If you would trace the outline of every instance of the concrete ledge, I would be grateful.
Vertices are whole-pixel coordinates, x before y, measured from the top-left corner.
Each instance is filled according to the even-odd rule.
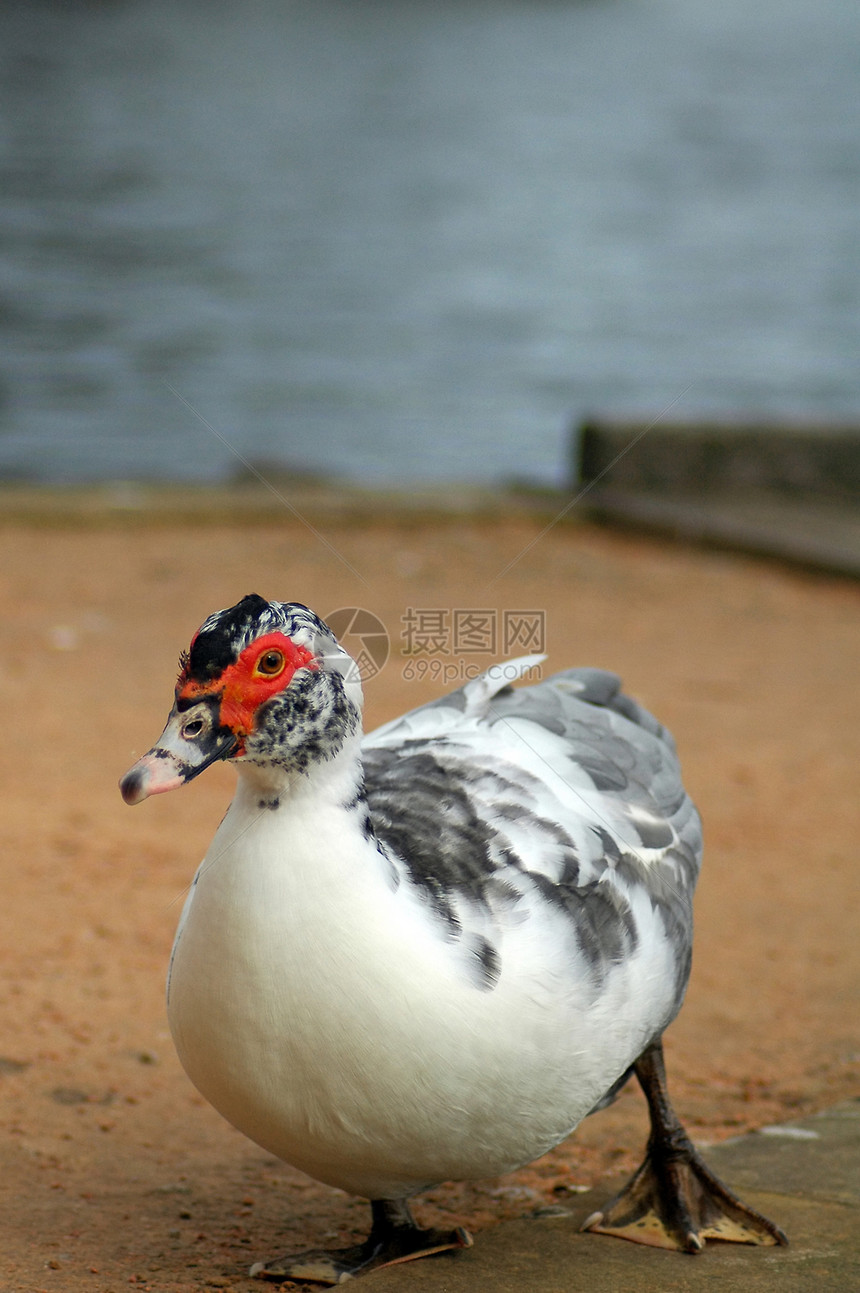
[[[821,428],[694,425],[657,426],[590,421],[575,436],[576,484],[584,515],[601,522],[778,559],[801,566],[855,578],[860,577],[860,428],[842,427]]]
[[[818,500],[789,500],[765,494],[735,497],[677,498],[597,487],[582,499],[581,508],[590,519],[622,528],[637,529],[693,543],[762,556],[774,557],[789,564],[852,578],[860,578],[860,508],[825,504]]]
[[[751,491],[798,499],[819,498],[860,505],[860,426],[814,426],[731,423],[649,424],[590,419],[575,432],[575,455],[578,478],[583,484],[598,480],[617,490],[690,497]]]

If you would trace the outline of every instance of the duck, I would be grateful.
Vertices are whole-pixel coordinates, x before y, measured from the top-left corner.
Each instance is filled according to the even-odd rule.
[[[389,1264],[471,1245],[467,1231],[422,1228],[411,1213],[411,1198],[439,1182],[497,1177],[531,1162],[567,1138],[585,1117],[608,1104],[634,1074],[647,1100],[651,1129],[644,1161],[625,1188],[583,1224],[590,1231],[697,1254],[709,1238],[759,1244],[786,1244],[783,1230],[737,1198],[707,1167],[669,1102],[661,1036],[682,1005],[691,967],[693,893],[703,852],[700,816],[682,783],[674,739],[607,671],[578,666],[542,679],[543,655],[509,660],[364,736],[360,669],[323,620],[305,605],[249,595],[206,618],[181,657],[173,704],[163,734],[120,780],[121,795],[130,806],[185,785],[217,761],[227,760],[238,772],[236,793],[191,884],[178,925],[168,971],[167,1014],[178,1056],[191,1082],[226,1119],[263,1149],[319,1181],[370,1201],[369,1237],[351,1248],[265,1258],[250,1268],[255,1277],[333,1285]]]

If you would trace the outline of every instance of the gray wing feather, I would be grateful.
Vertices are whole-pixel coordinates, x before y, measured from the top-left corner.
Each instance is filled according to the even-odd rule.
[[[464,688],[427,705],[367,737],[364,751],[367,804],[379,845],[444,920],[448,938],[460,938],[460,914],[480,907],[498,916],[528,893],[531,901],[547,902],[569,915],[598,977],[636,944],[636,927],[625,895],[642,886],[660,915],[676,957],[676,1006],[680,1005],[689,971],[692,928],[691,901],[702,852],[699,815],[683,787],[673,737],[649,712],[623,693],[616,674],[596,669],[571,669],[531,686],[502,688],[490,701],[484,718],[469,723]],[[551,752],[553,773],[569,771],[570,785],[588,788],[579,806],[561,808],[549,782],[517,763],[509,742],[500,739],[492,756],[478,735],[491,729],[503,737],[509,724],[533,734]]]

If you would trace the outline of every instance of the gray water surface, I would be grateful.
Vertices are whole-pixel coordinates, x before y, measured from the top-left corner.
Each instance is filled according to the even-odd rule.
[[[591,3],[535,0],[141,0],[46,2],[4,7],[0,19],[0,342],[0,473],[50,480],[137,478],[218,480],[233,471],[240,455],[369,482],[560,480],[569,425],[585,413],[760,416],[826,419],[860,415],[860,7],[855,0],[595,0]]]

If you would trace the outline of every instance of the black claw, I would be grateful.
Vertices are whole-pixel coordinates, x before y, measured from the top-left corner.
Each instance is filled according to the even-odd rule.
[[[250,1272],[251,1277],[277,1282],[287,1280],[318,1283],[332,1286],[383,1267],[446,1251],[470,1247],[473,1240],[462,1227],[449,1231],[419,1228],[415,1222],[406,1200],[376,1200],[371,1202],[373,1220],[370,1235],[363,1244],[330,1252],[312,1251],[253,1265]]]
[[[648,1103],[652,1129],[645,1160],[624,1189],[601,1212],[591,1215],[582,1228],[614,1235],[658,1247],[673,1247],[695,1255],[704,1250],[706,1238],[765,1245],[784,1245],[789,1242],[781,1229],[736,1197],[709,1169],[684,1131],[669,1103],[661,1045],[659,1039],[641,1055],[634,1068]]]

